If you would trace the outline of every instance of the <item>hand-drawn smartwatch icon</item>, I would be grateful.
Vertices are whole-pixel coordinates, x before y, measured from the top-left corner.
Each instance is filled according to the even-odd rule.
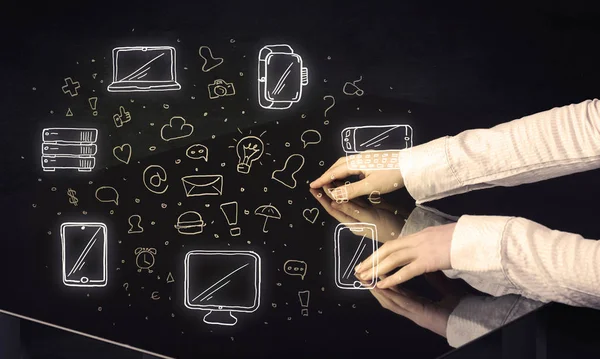
[[[308,69],[303,66],[303,61],[301,56],[295,53],[293,49],[288,45],[282,44],[265,46],[259,51],[258,60],[258,100],[261,107],[267,109],[276,109],[281,110],[290,108],[292,104],[300,101],[302,96],[302,90],[304,86],[308,85]]]

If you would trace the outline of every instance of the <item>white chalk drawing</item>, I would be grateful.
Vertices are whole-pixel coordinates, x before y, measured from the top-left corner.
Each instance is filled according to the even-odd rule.
[[[67,194],[69,198],[69,203],[75,206],[75,207],[78,206],[78,202],[79,202],[78,198],[76,196],[76,191],[71,188],[69,188],[68,187]]]
[[[371,289],[375,287],[377,280],[377,271],[378,259],[377,252],[378,244],[377,229],[375,224],[360,222],[354,223],[341,223],[336,226],[334,236],[334,261],[335,283],[338,288],[343,289]],[[372,254],[372,276],[369,283],[362,283],[356,279],[354,275],[356,266]]]
[[[261,48],[258,54],[258,102],[261,107],[267,109],[274,109],[281,110],[290,108],[294,104],[301,100],[304,86],[308,85],[309,81],[308,76],[308,69],[303,66],[303,61],[301,56],[295,53],[291,46],[284,44],[277,44],[275,45],[268,45]]]
[[[114,203],[118,206],[119,197],[119,193],[118,192],[114,187],[110,186],[99,186],[95,192],[95,196],[98,201],[108,203]]]
[[[159,292],[157,291],[153,291],[151,294],[151,299],[154,300],[158,300],[160,299]]]
[[[122,127],[124,123],[130,122],[132,118],[130,112],[126,111],[123,105],[119,107],[119,112],[113,115],[113,120],[116,127],[118,128]]]
[[[361,77],[357,80],[350,82],[346,82],[344,85],[343,89],[343,93],[350,96],[355,95],[360,96],[364,95],[364,91],[357,86],[356,83],[362,81],[362,76],[359,76]]]
[[[328,191],[330,194],[338,204],[345,203],[347,203],[349,200],[347,189],[347,185],[345,183],[345,185],[334,188],[329,188]]]
[[[110,92],[133,92],[166,91],[181,90],[181,85],[177,82],[176,61],[176,51],[174,47],[166,46],[136,46],[132,47],[118,47],[113,49],[112,56],[112,61],[113,75],[112,82],[107,89]]]
[[[235,95],[235,87],[233,83],[229,83],[221,79],[216,79],[212,84],[208,84],[207,87],[210,100],[211,99],[216,99],[220,97],[232,96]]]
[[[186,123],[186,121],[183,117],[179,116],[175,116],[170,119],[169,124],[162,125],[161,132],[161,138],[165,141],[169,141],[184,138],[189,136],[193,133],[194,127],[193,125]]]
[[[71,108],[68,108],[67,112],[66,113],[66,117],[71,117],[73,116],[73,112],[72,112]]]
[[[223,189],[223,175],[189,175],[181,178],[183,185],[186,197],[207,196],[218,196],[222,195]]]
[[[287,187],[293,189],[297,186],[297,182],[295,178],[295,174],[300,171],[303,166],[305,162],[304,156],[297,154],[292,154],[287,158],[285,163],[283,169],[273,171],[271,178],[277,181]]]
[[[382,170],[399,169],[399,156],[401,150],[412,148],[412,127],[408,125],[372,125],[366,126],[349,127],[341,130],[341,142],[342,148],[346,154],[347,163],[348,169],[359,170]]]
[[[201,216],[198,212],[194,211],[187,211],[178,216],[176,225],[174,226],[180,234],[187,235],[193,235],[202,233],[203,229],[206,225]]]
[[[186,151],[186,156],[191,159],[196,160],[202,159],[206,162],[208,162],[208,148],[205,146],[201,144],[196,144],[189,146]]]
[[[80,83],[77,81],[73,81],[71,77],[68,77],[63,80],[65,84],[62,88],[63,93],[68,94],[72,97],[79,95],[77,90],[80,88]]]
[[[368,199],[372,204],[380,204],[381,202],[381,195],[380,191],[374,190],[369,194]]]
[[[208,72],[217,67],[223,63],[223,58],[214,57],[211,49],[207,46],[201,46],[199,49],[199,55],[204,61],[202,68],[202,72]]]
[[[167,276],[166,282],[169,283],[175,282],[175,280],[171,272],[169,272]]]
[[[104,223],[94,222],[66,222],[60,225],[60,230],[62,253],[62,272],[63,282],[66,286],[85,287],[105,287],[108,281],[108,263],[107,258],[108,252],[107,227]]]
[[[314,224],[319,214],[319,209],[317,208],[313,208],[309,209],[304,209],[303,212],[303,217],[309,222],[313,224]]]
[[[63,170],[69,169],[81,172],[90,172],[96,165],[95,157],[97,150],[96,142],[98,138],[98,130],[93,128],[44,128],[42,131],[42,140],[41,163],[43,171],[49,172],[53,172],[58,169]]]
[[[236,151],[238,158],[237,171],[238,173],[247,174],[250,172],[252,164],[257,161],[261,158],[264,152],[264,143],[259,137],[250,135],[251,136],[246,136],[237,142]]]
[[[241,228],[236,226],[237,225],[238,219],[239,206],[237,201],[233,201],[231,202],[223,203],[219,206],[224,215],[229,226],[235,226],[230,228],[230,235],[233,237],[241,235]]]
[[[323,100],[327,100],[325,99],[330,98],[332,99],[332,104],[324,111],[324,115],[325,119],[327,117],[327,113],[329,110],[335,106],[335,97],[331,95],[327,95],[323,97]]]
[[[167,179],[167,174],[163,167],[159,165],[150,165],[144,170],[143,175],[143,182],[146,188],[153,193],[158,194],[162,194],[166,192],[168,188]]]
[[[313,129],[311,129],[304,131],[301,135],[301,140],[303,144],[303,148],[305,148],[309,145],[313,145],[317,144],[321,142],[321,135],[318,131]]]
[[[186,308],[194,310],[203,310],[208,312],[203,318],[204,323],[213,325],[232,326],[236,324],[238,320],[233,314],[235,312],[252,313],[260,307],[261,287],[261,259],[259,255],[252,251],[216,250],[195,250],[187,253],[184,260],[184,304]]]
[[[119,146],[115,146],[113,149],[113,156],[118,160],[123,163],[128,164],[131,158],[132,152],[131,145],[127,143]]]
[[[149,274],[153,272],[152,269],[155,263],[155,256],[157,252],[156,248],[147,248],[139,247],[135,249],[134,254],[136,257],[135,261],[138,268],[137,272],[142,272],[142,270],[147,270]]]
[[[285,273],[291,276],[300,276],[303,281],[305,277],[307,272],[307,265],[305,261],[299,260],[287,260],[284,264],[283,268]]]
[[[278,209],[269,203],[268,205],[262,205],[256,208],[254,212],[255,215],[257,215],[265,217],[265,220],[263,226],[263,233],[268,233],[268,230],[266,228],[267,222],[269,218],[276,219],[281,219],[281,215]]]
[[[98,113],[97,109],[98,97],[93,96],[95,97],[92,97],[88,98],[88,102],[92,111],[92,115],[97,117]]]
[[[132,215],[128,218],[128,223],[130,227],[128,231],[128,234],[136,234],[143,233],[144,229],[141,225],[141,221],[142,219],[140,215],[136,214]]]
[[[301,311],[302,316],[308,316],[308,308],[310,297],[310,292],[309,290],[305,290],[303,291],[298,291],[299,300],[302,308]]]

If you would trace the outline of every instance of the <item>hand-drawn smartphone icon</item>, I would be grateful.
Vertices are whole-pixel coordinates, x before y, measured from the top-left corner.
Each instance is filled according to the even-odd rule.
[[[68,286],[85,287],[102,287],[106,286],[108,278],[107,273],[107,228],[105,224],[94,222],[66,222],[61,225],[60,229],[62,252],[62,267],[63,283]]]
[[[337,287],[343,289],[370,289],[374,288],[377,281],[377,251],[378,245],[376,224],[356,222],[358,223],[341,223],[336,227],[334,237],[335,282]],[[361,283],[354,275],[354,268],[367,258],[372,255],[370,263],[372,267],[372,279],[367,283]]]

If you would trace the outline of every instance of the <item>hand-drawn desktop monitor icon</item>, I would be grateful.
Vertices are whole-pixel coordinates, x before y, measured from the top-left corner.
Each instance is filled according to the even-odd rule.
[[[176,53],[175,48],[168,46],[137,46],[135,47],[118,47],[114,49],[112,54],[113,62],[113,77],[112,82],[107,88],[109,92],[137,92],[181,90],[181,85],[177,83],[176,74]]]
[[[412,147],[412,127],[408,125],[374,125],[372,126],[365,126],[349,127],[342,130],[341,135],[341,140],[342,148],[346,154],[347,163],[348,169],[359,170],[380,170],[399,169],[399,150],[408,149]]]
[[[61,225],[60,230],[62,253],[62,269],[63,283],[68,286],[85,287],[102,287],[106,286],[108,278],[107,269],[107,228],[105,224],[93,222],[66,222]]]
[[[184,305],[189,309],[210,311],[204,316],[203,321],[208,324],[231,326],[237,324],[237,318],[231,314],[235,312],[254,312],[260,306],[261,261],[260,256],[253,251],[215,250],[195,250],[187,253],[184,262]]]
[[[301,56],[295,53],[293,49],[289,45],[281,44],[279,45],[269,45],[265,46],[259,51],[258,60],[258,95],[259,105],[266,109],[287,109],[301,100],[303,87],[308,85],[308,69],[303,66],[303,61]]]
[[[345,289],[371,289],[375,287],[377,280],[377,250],[378,246],[376,225],[369,223],[341,223],[336,226],[334,237],[334,259],[335,283],[338,288]],[[368,283],[361,283],[354,275],[356,266],[365,260],[373,254],[370,264],[372,267],[372,277]]]

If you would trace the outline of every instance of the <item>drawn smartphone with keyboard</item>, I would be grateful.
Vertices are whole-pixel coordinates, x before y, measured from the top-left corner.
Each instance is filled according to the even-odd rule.
[[[66,222],[61,225],[60,229],[62,252],[62,269],[63,283],[68,286],[81,287],[102,287],[106,286],[108,278],[107,273],[107,228],[105,224],[94,222]]]
[[[351,289],[358,290],[371,289],[375,287],[377,280],[377,250],[378,246],[377,235],[377,229],[375,224],[357,222],[359,223],[339,223],[335,230],[334,244],[335,282],[337,287],[343,289]],[[356,266],[370,257],[371,272],[372,276],[370,281],[361,283],[354,275]]]
[[[413,147],[412,144],[413,131],[411,126],[407,125],[372,125],[366,126],[347,127],[341,131],[341,143],[346,156],[348,168],[356,170],[382,170],[399,169],[399,151]]]

